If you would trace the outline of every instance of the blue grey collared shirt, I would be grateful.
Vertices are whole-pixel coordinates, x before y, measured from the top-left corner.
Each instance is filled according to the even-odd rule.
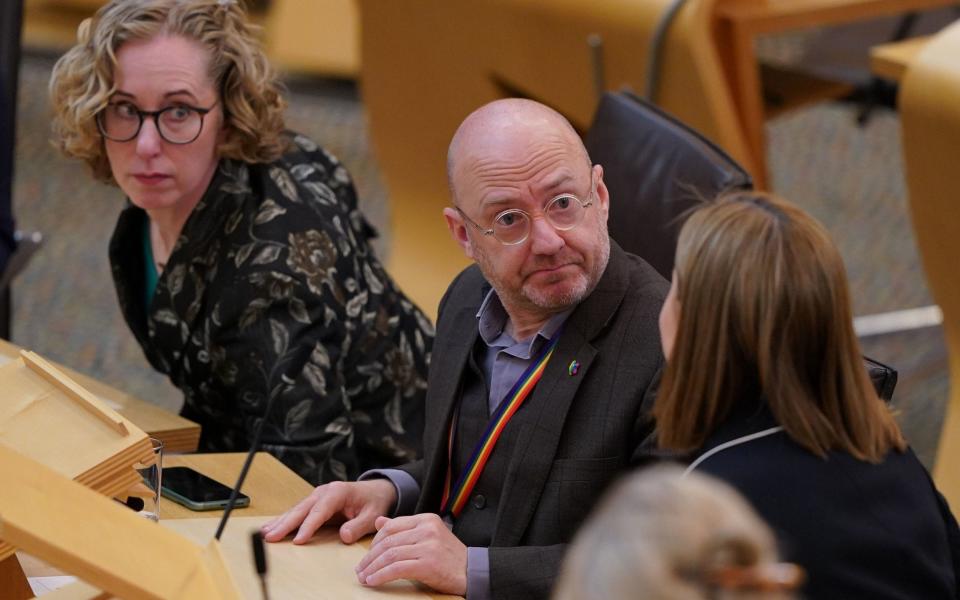
[[[573,308],[551,317],[535,335],[525,340],[516,340],[506,331],[509,317],[498,295],[492,288],[484,299],[477,314],[479,334],[486,347],[479,362],[489,389],[488,404],[488,414],[493,412],[534,359],[542,348],[563,325],[572,312]],[[467,600],[489,600],[491,596],[488,547],[467,547]],[[364,472],[358,480],[380,477],[387,477],[396,487],[398,497],[393,516],[412,514],[420,491],[419,485],[410,475],[400,469],[378,469]],[[447,525],[452,528],[452,522],[448,520]]]
[[[525,340],[516,341],[507,331],[507,325],[509,318],[497,294],[492,289],[485,298],[477,314],[479,325],[479,335],[486,345],[486,349],[479,361],[485,380],[489,383],[488,414],[492,413],[509,392],[543,347],[563,324],[573,309],[568,310],[551,317],[535,335]]]

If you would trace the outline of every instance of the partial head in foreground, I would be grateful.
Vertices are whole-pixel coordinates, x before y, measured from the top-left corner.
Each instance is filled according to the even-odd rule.
[[[592,165],[578,134],[561,114],[541,104],[520,98],[494,101],[471,113],[457,130],[448,152],[448,175],[454,207],[443,211],[452,236],[490,281],[513,319],[523,315],[539,318],[560,312],[578,304],[594,289],[606,267],[609,256],[609,240],[606,224],[609,200],[600,165]]]
[[[603,598],[614,600],[645,598],[688,600],[725,599],[785,599],[802,581],[802,572],[794,565],[778,563],[775,540],[769,528],[734,489],[716,479],[695,473],[683,477],[680,467],[660,466],[636,472],[611,490],[577,535],[567,555],[554,595],[554,600],[571,600],[583,598]]]
[[[685,223],[679,236],[672,286],[660,316],[661,337],[668,363],[654,409],[661,447],[688,452],[701,446],[705,439],[742,402],[764,401],[792,439],[822,457],[830,450],[843,450],[863,460],[878,461],[892,448],[903,450],[906,444],[889,410],[878,398],[862,362],[859,344],[853,329],[849,291],[842,257],[823,226],[799,207],[774,196],[756,192],[739,192],[702,205]]]
[[[283,103],[276,77],[241,6],[235,1],[199,0],[113,0],[79,26],[77,44],[56,63],[50,84],[56,141],[66,155],[87,161],[97,179],[118,184],[135,203],[170,202],[168,197],[191,195],[206,184],[220,156],[251,162],[268,162],[282,154]]]

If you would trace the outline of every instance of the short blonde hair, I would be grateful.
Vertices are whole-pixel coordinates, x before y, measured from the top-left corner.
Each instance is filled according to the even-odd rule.
[[[705,475],[692,473],[684,477],[679,467],[661,465],[635,473],[614,487],[578,533],[566,557],[554,595],[554,600],[577,600],[582,598],[683,600],[726,599],[779,599],[792,597],[787,591],[800,583],[803,574],[797,567],[778,563],[775,540],[769,528],[738,493],[729,485]]]
[[[755,192],[737,192],[701,206],[685,223],[679,235],[674,274],[680,311],[676,337],[653,409],[660,447],[681,451],[696,450],[740,402],[762,398],[792,439],[820,457],[832,449],[846,452],[859,459],[877,462],[892,448],[903,451],[907,445],[888,407],[879,398],[868,377],[853,328],[848,286],[842,258],[824,227],[802,209],[776,196]]]
[[[269,162],[279,157],[285,149],[283,113],[285,105],[277,78],[257,39],[255,27],[249,23],[242,7],[234,0],[113,0],[79,26],[77,44],[58,60],[54,68],[49,88],[55,113],[54,132],[57,143],[66,155],[87,161],[97,179],[114,182],[102,139],[96,124],[96,115],[105,108],[115,90],[114,73],[117,50],[130,40],[147,40],[159,35],[178,35],[198,42],[208,49],[211,78],[219,93],[224,113],[225,139],[218,149],[221,156],[249,162]]]

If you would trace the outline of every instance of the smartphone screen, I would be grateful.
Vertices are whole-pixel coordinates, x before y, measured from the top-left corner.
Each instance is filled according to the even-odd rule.
[[[162,495],[194,510],[212,510],[225,507],[233,489],[188,467],[169,467],[163,469],[161,489]],[[238,496],[237,507],[249,506],[249,497],[241,493]]]

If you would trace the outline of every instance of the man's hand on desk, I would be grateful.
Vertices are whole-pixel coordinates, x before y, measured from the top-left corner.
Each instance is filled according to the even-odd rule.
[[[391,512],[397,500],[397,494],[393,483],[386,479],[374,479],[360,482],[335,482],[319,486],[306,498],[282,515],[264,524],[260,530],[267,542],[280,541],[296,528],[300,527],[292,541],[297,544],[306,543],[318,529],[333,519],[345,520],[340,529],[340,536],[343,542],[349,544],[376,530],[375,522],[378,517],[383,517]]]
[[[378,586],[397,579],[415,579],[440,592],[461,595],[466,595],[466,576],[467,548],[447,527],[438,515],[426,513],[417,515],[392,518],[380,517],[374,522],[378,531],[371,544],[370,550],[356,568],[359,581],[365,585]]]

